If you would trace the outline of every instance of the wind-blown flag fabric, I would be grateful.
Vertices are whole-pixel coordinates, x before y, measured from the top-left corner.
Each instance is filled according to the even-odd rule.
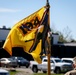
[[[41,56],[43,53],[43,49],[45,52],[45,41],[47,37],[47,34],[49,27],[48,23],[49,9],[44,6],[45,7],[43,7],[34,13],[27,17],[23,19],[13,26],[8,35],[3,46],[4,49],[11,55],[12,55],[12,48],[15,47],[21,47],[25,50],[24,51],[32,55],[35,61],[37,61],[40,65],[41,61],[42,63]]]

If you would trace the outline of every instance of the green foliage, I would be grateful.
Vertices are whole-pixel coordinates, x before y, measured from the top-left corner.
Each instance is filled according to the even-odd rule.
[[[62,34],[60,35],[59,36],[59,42],[67,42],[67,41]]]
[[[19,72],[17,71],[9,71],[10,73],[10,75],[14,75]]]

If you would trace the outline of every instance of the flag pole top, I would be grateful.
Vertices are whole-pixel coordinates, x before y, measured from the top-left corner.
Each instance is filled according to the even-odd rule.
[[[50,1],[46,0],[46,7],[50,7],[49,2]]]

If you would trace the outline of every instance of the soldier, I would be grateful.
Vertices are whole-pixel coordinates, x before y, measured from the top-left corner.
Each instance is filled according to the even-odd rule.
[[[76,57],[74,57],[73,60],[73,67],[74,69],[64,74],[65,75],[76,75]]]

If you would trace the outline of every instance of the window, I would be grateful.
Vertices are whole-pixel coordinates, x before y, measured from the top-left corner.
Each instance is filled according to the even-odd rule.
[[[63,62],[72,63],[74,62],[70,60],[63,60]]]

